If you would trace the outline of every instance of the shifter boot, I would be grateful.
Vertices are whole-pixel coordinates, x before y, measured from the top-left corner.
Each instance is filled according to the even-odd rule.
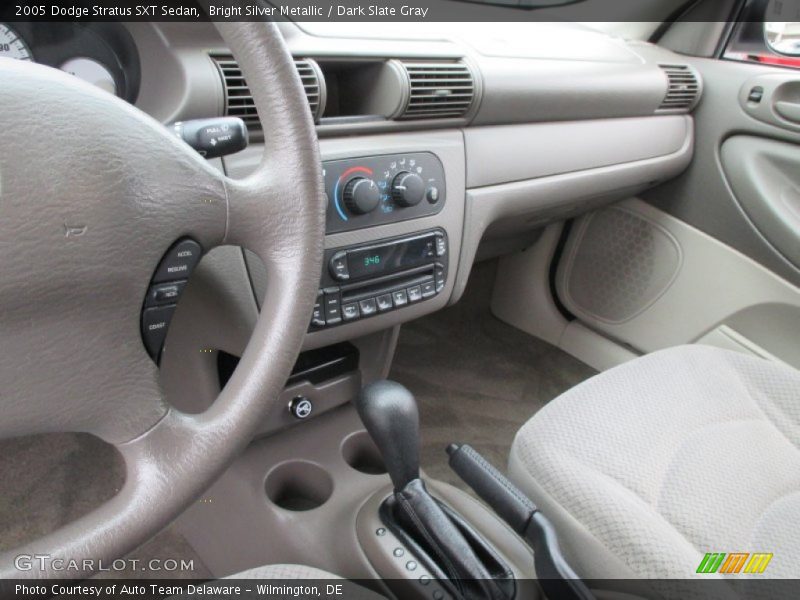
[[[514,596],[514,575],[502,562],[493,550],[462,520],[434,499],[428,492],[422,480],[414,479],[388,499],[383,508],[384,520],[396,535],[417,549],[418,558],[422,561],[432,563],[427,566],[443,580],[449,582],[457,596],[469,600],[508,600]]]

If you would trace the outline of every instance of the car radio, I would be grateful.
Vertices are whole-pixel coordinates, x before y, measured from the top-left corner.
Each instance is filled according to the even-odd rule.
[[[360,245],[326,251],[320,289],[311,322],[311,330],[333,326],[393,310],[434,297],[444,289],[447,276],[448,239],[443,229],[436,229],[431,231]]]

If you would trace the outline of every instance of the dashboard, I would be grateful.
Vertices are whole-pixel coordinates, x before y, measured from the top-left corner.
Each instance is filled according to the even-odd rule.
[[[694,145],[692,110],[702,97],[702,80],[684,57],[645,42],[628,41],[572,24],[529,24],[463,33],[438,24],[434,32],[412,26],[375,35],[287,22],[278,25],[293,58],[317,131],[328,202],[324,264],[303,350],[311,353],[353,344],[360,351],[360,372],[365,378],[380,376],[398,326],[459,301],[476,260],[520,251],[531,246],[544,226],[632,196],[676,176],[690,164]],[[259,119],[242,71],[212,23],[117,23],[0,25],[0,56],[29,60],[67,71],[132,103],[165,126],[194,119],[238,116],[249,130],[250,146],[210,162],[232,178],[246,178],[260,162],[270,121]],[[159,281],[143,292],[142,342],[160,366],[169,401],[188,413],[204,409],[219,393],[223,358],[242,356],[269,285],[263,263],[246,249],[194,249],[206,257],[167,281]],[[359,382],[348,378],[286,389],[287,403],[300,392],[324,410],[351,397]],[[302,203],[302,197],[269,200]],[[163,249],[166,262],[176,247]],[[287,412],[283,426],[295,422]]]
[[[79,24],[73,23],[18,23],[10,24],[0,23],[0,58],[11,58],[35,62],[63,70],[129,102],[134,103],[138,96],[141,68],[136,43],[126,28],[120,24],[110,23]]]

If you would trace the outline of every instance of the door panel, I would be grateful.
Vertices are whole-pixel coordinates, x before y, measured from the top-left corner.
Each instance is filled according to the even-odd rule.
[[[730,138],[723,143],[721,149],[721,162],[729,183],[735,196],[759,232],[782,254],[795,265],[800,266],[800,147],[794,144],[750,136],[739,135]]]
[[[638,354],[683,343],[702,343],[728,348],[800,366],[800,130],[800,72],[779,67],[686,56],[687,60],[703,77],[703,96],[694,113],[696,136],[695,153],[689,168],[679,177],[645,193],[641,198],[584,217],[573,225],[558,263],[555,294],[576,320],[564,324],[564,330],[584,328]]]
[[[642,197],[649,203],[686,222],[746,255],[795,285],[800,285],[800,267],[787,257],[754,221],[744,206],[754,206],[760,201],[734,192],[721,162],[721,155],[724,142],[735,135],[787,143],[800,156],[800,130],[785,124],[778,125],[766,122],[750,112],[739,100],[741,92],[753,81],[762,76],[789,76],[800,79],[800,73],[782,68],[712,59],[686,58],[697,69],[705,80],[703,97],[694,113],[696,134],[695,153],[691,166],[680,177],[648,192]]]

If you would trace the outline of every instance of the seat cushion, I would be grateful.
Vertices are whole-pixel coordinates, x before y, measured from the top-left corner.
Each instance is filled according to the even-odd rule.
[[[292,564],[277,564],[275,565],[265,565],[253,568],[247,570],[227,577],[229,579],[281,579],[285,580],[306,579],[316,579],[320,580],[335,579],[341,579],[341,577],[325,571],[304,565]]]
[[[800,574],[800,372],[784,365],[706,346],[681,346],[649,354],[593,377],[552,401],[521,428],[513,443],[509,463],[510,475],[556,525],[566,555],[578,573],[586,578],[692,578],[706,552],[766,552],[775,554],[763,576],[797,578]]]

